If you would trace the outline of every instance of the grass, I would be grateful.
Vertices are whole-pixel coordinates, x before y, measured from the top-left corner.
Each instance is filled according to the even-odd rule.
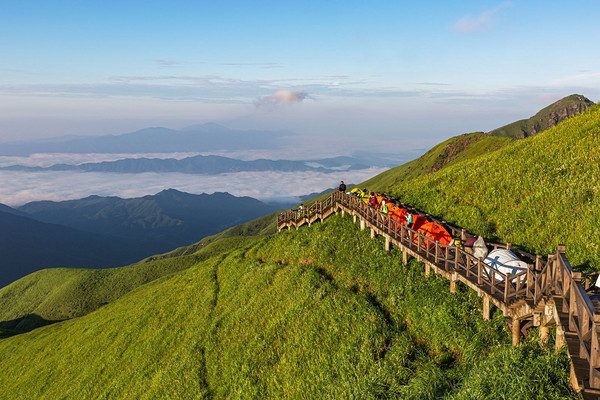
[[[197,252],[169,259],[146,260],[126,267],[103,269],[82,269],[56,268],[41,270],[27,276],[5,287],[0,290],[0,327],[9,328],[12,333],[29,331],[50,322],[80,317],[118,299],[140,286],[152,281],[188,268],[198,262],[254,241],[253,237],[229,237],[205,246]]]
[[[600,190],[597,184],[600,180],[600,147],[598,143],[600,128],[600,106],[594,106],[587,111],[562,122],[555,127],[529,138],[515,142],[495,152],[474,159],[461,162],[437,172],[391,188],[390,192],[403,201],[488,238],[495,238],[520,245],[535,253],[544,254],[555,253],[557,244],[566,244],[568,258],[574,266],[580,265],[595,269],[600,268],[600,247],[598,221],[600,217]]]
[[[491,136],[481,132],[476,132],[453,137],[437,145],[417,159],[384,172],[358,185],[375,191],[388,191],[390,188],[455,164],[461,161],[478,157],[479,156],[493,152],[507,145],[516,139],[511,138]]]
[[[568,385],[569,360],[565,352],[545,351],[534,331],[520,346],[512,347],[503,314],[496,310],[488,322],[481,320],[481,301],[474,292],[458,283],[456,294],[449,295],[449,282],[437,276],[424,277],[422,264],[413,259],[403,266],[399,250],[385,251],[381,238],[374,239],[351,223],[351,217],[332,216],[322,223],[273,235],[275,214],[228,230],[190,246],[124,268],[108,270],[49,270],[34,274],[0,290],[0,309],[5,321],[30,313],[46,319],[68,319],[18,335],[8,327],[0,331],[0,398],[286,398],[519,399],[573,398]],[[553,252],[557,243],[566,243],[571,262],[598,266],[598,206],[600,107],[596,107],[532,138],[517,142],[476,133],[453,139],[434,148],[421,159],[389,171],[360,185],[394,194],[402,200],[484,236],[509,241],[539,253]],[[434,165],[444,166],[431,174]]]
[[[491,322],[482,321],[480,299],[460,285],[456,295],[449,295],[448,282],[436,276],[424,277],[422,264],[413,260],[403,267],[399,251],[384,252],[381,240],[371,240],[369,234],[351,223],[351,217],[334,216],[320,224],[267,237],[212,255],[188,268],[149,282],[87,315],[0,340],[0,398],[293,398],[393,398],[422,399],[458,396],[476,389],[483,393],[478,366],[497,365],[504,385],[534,384],[551,394],[568,397],[568,360],[563,353],[546,352],[534,341],[525,342],[524,348],[537,349],[526,356],[536,365],[548,365],[552,373],[524,379],[513,375],[507,331],[501,313],[495,313]],[[496,398],[497,390],[482,398]],[[499,358],[490,362],[490,354]],[[163,261],[174,262],[177,256]]]

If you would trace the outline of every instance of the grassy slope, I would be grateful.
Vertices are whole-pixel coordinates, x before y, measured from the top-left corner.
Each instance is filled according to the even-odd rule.
[[[540,254],[555,253],[557,244],[566,244],[568,257],[574,265],[590,263],[595,269],[600,268],[600,247],[598,222],[600,218],[600,190],[598,186],[600,179],[600,106],[596,105],[582,114],[575,116],[540,134],[511,144],[493,153],[448,167],[438,172],[392,188],[391,192],[406,202],[487,237],[497,237],[509,242],[521,245]]]
[[[371,240],[367,231],[360,231],[349,217],[334,216],[321,224],[271,236],[200,262],[185,270],[148,283],[88,315],[41,328],[0,341],[0,398],[236,398],[370,398],[393,397],[421,399],[444,397],[455,398],[499,398],[568,398],[568,361],[564,353],[545,353],[534,339],[515,350],[506,346],[508,337],[501,313],[496,313],[490,323],[481,321],[480,301],[473,292],[459,286],[458,294],[449,296],[447,282],[436,276],[424,278],[421,264],[414,261],[403,267],[399,251],[385,252],[381,240]]]
[[[219,249],[214,254],[245,244],[251,249],[207,260],[197,259],[196,265],[121,294],[121,298],[85,316],[0,341],[0,384],[25,397],[64,395],[73,398],[113,396],[146,397],[303,397],[373,397],[432,398],[445,395],[451,398],[553,398],[569,396],[566,381],[568,362],[563,354],[545,353],[533,340],[517,348],[506,348],[501,314],[490,323],[481,322],[478,299],[467,290],[448,297],[446,283],[438,278],[423,279],[418,262],[399,268],[399,255],[382,253],[380,245],[336,218],[323,224],[262,239],[255,245],[218,240],[239,233],[262,234],[274,231],[274,215],[214,236],[196,247],[178,249],[160,261],[166,266],[178,263],[209,242]],[[440,171],[391,189],[404,200],[485,235],[496,235],[532,248],[545,237],[542,231],[564,227],[564,217],[542,223],[524,224],[547,214],[557,217],[574,201],[588,218],[569,221],[572,231],[586,230],[597,218],[597,176],[599,118],[597,106],[583,116],[576,117],[539,136],[476,159],[470,157],[495,150],[484,141],[476,141],[472,156],[467,153]],[[428,169],[421,165],[421,169],[390,171],[372,180],[384,190]],[[105,348],[99,362],[88,366],[70,362],[99,356],[94,348]],[[16,360],[24,359],[25,374],[16,380],[7,379],[15,374]],[[587,250],[596,248],[597,241],[583,242]],[[514,176],[515,187],[505,182],[506,175]],[[424,161],[430,162],[444,156],[442,151]],[[483,178],[484,184],[472,185],[475,178]],[[91,388],[85,377],[99,383]],[[509,201],[495,196],[510,193]],[[81,372],[74,385],[68,385]]]
[[[0,327],[17,331],[28,331],[48,322],[68,319],[82,316],[118,299],[127,293],[144,284],[162,277],[190,267],[200,261],[242,245],[253,242],[255,238],[231,237],[206,246],[198,252],[169,260],[144,261],[125,267],[98,270],[84,269],[55,268],[38,271],[0,289]]]
[[[517,121],[497,129],[490,132],[491,135],[503,137],[510,137],[517,138],[529,136],[534,129],[538,132],[541,130],[548,129],[560,113],[580,113],[589,107],[594,104],[588,99],[580,95],[574,94],[562,99],[544,108],[530,118]]]
[[[437,145],[417,159],[397,167],[393,168],[362,183],[358,186],[378,191],[386,191],[391,187],[401,184],[401,183],[430,173],[441,168],[444,168],[464,160],[474,158],[497,150],[514,141],[514,139],[501,137],[490,136],[480,132],[473,133],[456,136],[445,141]]]

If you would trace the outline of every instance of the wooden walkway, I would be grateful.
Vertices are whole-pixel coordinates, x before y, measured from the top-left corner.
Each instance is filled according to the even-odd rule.
[[[352,215],[355,223],[359,221],[361,229],[370,228],[372,237],[379,235],[384,236],[386,251],[394,244],[403,252],[403,263],[407,263],[409,254],[424,263],[426,276],[432,271],[450,280],[450,292],[455,292],[456,282],[461,282],[478,293],[483,299],[483,318],[487,320],[490,316],[490,304],[496,305],[510,320],[513,346],[519,343],[521,331],[533,326],[538,326],[542,342],[547,342],[550,328],[556,327],[556,349],[566,345],[571,362],[571,385],[585,399],[600,399],[600,296],[588,292],[589,277],[572,270],[565,254],[565,246],[558,246],[557,252],[546,257],[537,256],[512,248],[510,244],[487,243],[494,248],[508,248],[529,264],[529,269],[514,275],[502,273],[489,268],[481,260],[454,246],[445,246],[380,213],[368,205],[360,198],[336,191],[323,201],[318,201],[300,212],[291,210],[279,215],[277,221],[278,230],[312,224],[340,211]],[[406,208],[446,227],[454,237],[459,235],[464,239],[467,234],[465,230],[435,219],[415,209],[402,204]]]

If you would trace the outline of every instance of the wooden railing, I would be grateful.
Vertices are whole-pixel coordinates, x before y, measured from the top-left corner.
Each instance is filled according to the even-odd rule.
[[[511,244],[486,243],[489,247],[510,249],[522,259],[530,261],[527,269],[516,274],[503,273],[486,265],[483,260],[455,246],[443,245],[395,220],[373,208],[360,198],[336,191],[323,201],[318,201],[300,211],[296,210],[284,211],[277,219],[278,229],[310,223],[317,219],[322,219],[337,209],[347,210],[359,218],[373,230],[377,232],[393,243],[411,251],[449,276],[459,275],[471,288],[483,291],[515,321],[517,317],[510,314],[519,307],[525,308],[528,312],[557,299],[561,300],[561,308],[555,314],[568,315],[567,322],[556,321],[557,324],[563,323],[567,342],[575,336],[579,344],[578,355],[573,354],[569,346],[571,360],[575,355],[589,363],[589,371],[579,380],[584,380],[588,387],[600,389],[600,312],[596,310],[594,303],[588,292],[588,275],[583,285],[581,272],[573,271],[566,257],[564,246],[559,246],[557,253],[549,255],[545,261],[542,256],[532,254],[513,248]],[[402,207],[414,214],[418,214],[445,227],[454,236],[460,236],[464,239],[468,234],[465,230],[434,218],[401,202]]]

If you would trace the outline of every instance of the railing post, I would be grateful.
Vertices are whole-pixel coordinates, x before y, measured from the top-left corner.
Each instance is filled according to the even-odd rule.
[[[457,246],[455,253],[454,268],[455,271],[457,271],[459,267],[459,265],[460,251]]]
[[[504,303],[507,304],[508,302],[510,291],[510,282],[511,274],[509,273],[507,273],[505,279],[504,298]]]
[[[531,288],[533,284],[533,273],[532,268],[534,267],[528,267],[527,271],[526,286],[526,298],[532,298],[533,296],[533,292]]]
[[[576,294],[578,290],[576,282],[580,281],[581,277],[581,272],[577,271],[573,271],[571,280],[570,285],[569,302],[568,306],[569,310],[569,331],[575,331],[577,327],[575,326],[574,316],[581,320],[581,316],[578,309],[577,304]]]
[[[483,260],[480,256],[477,261],[478,270],[477,281],[480,286],[483,284]]]
[[[600,337],[599,333],[600,325],[600,315],[594,314],[593,318],[591,343],[590,350],[590,372],[589,376],[590,386],[593,388],[600,388]]]

